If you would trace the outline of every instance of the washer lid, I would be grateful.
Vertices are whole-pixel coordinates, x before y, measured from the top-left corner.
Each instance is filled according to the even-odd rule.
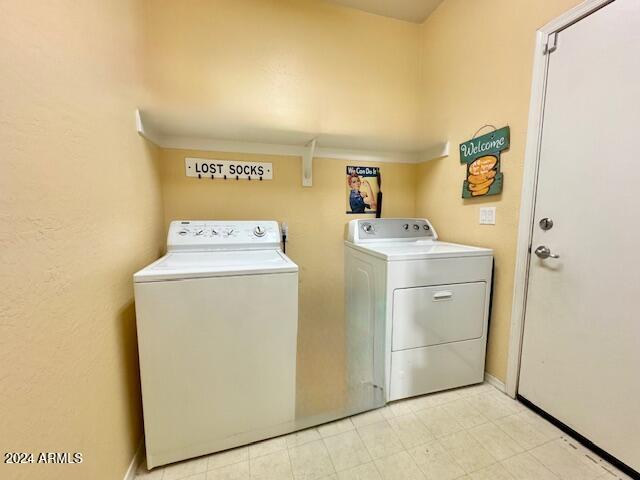
[[[419,240],[408,242],[404,241],[398,242],[391,242],[362,244],[358,245],[348,242],[347,245],[358,250],[365,252],[388,261],[409,260],[462,257],[469,256],[489,256],[494,254],[492,249],[463,245],[431,240]]]
[[[221,251],[199,252],[171,252],[133,275],[135,283],[164,281],[169,280],[212,277],[297,272],[299,267],[278,249],[267,249],[263,250]]]

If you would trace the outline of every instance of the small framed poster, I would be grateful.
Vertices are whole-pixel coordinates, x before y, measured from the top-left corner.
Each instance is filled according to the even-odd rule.
[[[484,135],[472,139],[460,144],[460,162],[467,165],[466,179],[463,184],[462,198],[472,198],[500,194],[503,187],[503,174],[500,170],[500,156],[502,151],[509,148],[510,138],[510,131],[508,125]]]
[[[380,189],[378,182],[378,178],[379,171],[378,167],[346,166],[347,207],[346,214],[376,214],[378,193]]]

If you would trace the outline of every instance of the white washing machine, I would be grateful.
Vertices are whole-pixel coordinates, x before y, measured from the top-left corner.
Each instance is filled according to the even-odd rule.
[[[370,379],[375,383],[383,382],[386,400],[390,401],[476,383],[483,382],[493,260],[493,250],[438,241],[437,233],[427,219],[362,219],[351,221],[348,226],[348,239],[345,243],[346,312],[348,329],[358,331],[365,325],[374,325],[373,330],[384,336],[384,341],[374,341],[374,345],[383,345],[384,353],[373,356],[379,378]]]
[[[298,321],[298,267],[280,250],[280,227],[275,221],[173,221],[169,229],[166,255],[134,275],[135,296],[147,463],[148,468],[245,444],[295,430],[297,325]]]

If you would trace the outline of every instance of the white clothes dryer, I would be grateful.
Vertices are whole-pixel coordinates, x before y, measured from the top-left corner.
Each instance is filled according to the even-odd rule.
[[[348,238],[345,244],[345,275],[347,328],[353,335],[365,325],[375,325],[374,332],[384,332],[384,342],[374,342],[384,346],[384,355],[373,356],[380,365],[373,371],[384,373],[372,381],[383,382],[386,400],[390,401],[481,382],[484,378],[484,372],[493,261],[492,249],[440,242],[433,226],[425,219],[358,219],[348,223]]]

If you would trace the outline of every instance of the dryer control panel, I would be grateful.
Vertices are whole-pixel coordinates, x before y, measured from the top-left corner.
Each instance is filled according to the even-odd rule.
[[[433,227],[427,219],[403,218],[375,218],[371,219],[361,219],[349,221],[348,241],[355,243],[365,243],[369,241],[396,241],[437,240],[437,234]]]
[[[281,237],[279,224],[275,221],[221,221],[180,220],[170,222],[167,244],[167,251],[197,251],[226,250],[267,249],[280,248]]]

